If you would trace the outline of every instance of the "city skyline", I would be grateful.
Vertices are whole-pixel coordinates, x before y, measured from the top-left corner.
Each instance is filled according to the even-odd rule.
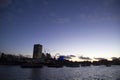
[[[120,1],[118,0],[75,0],[24,0],[1,0],[0,3],[0,38],[1,36],[0,43],[0,51],[3,52],[17,54],[27,55],[31,55],[32,57],[33,49],[33,45],[36,44],[42,44],[44,47],[43,51],[46,52],[44,51],[51,53],[51,55],[56,55],[54,54],[59,53],[62,55],[72,55],[81,56],[81,55],[89,57],[120,57],[120,9]]]

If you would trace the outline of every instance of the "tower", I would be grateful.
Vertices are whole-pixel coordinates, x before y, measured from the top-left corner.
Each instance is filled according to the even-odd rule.
[[[42,45],[38,44],[34,44],[33,53],[33,58],[42,58]]]

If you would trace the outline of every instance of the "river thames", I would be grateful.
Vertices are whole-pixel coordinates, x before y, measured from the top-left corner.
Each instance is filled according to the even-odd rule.
[[[113,65],[109,67],[107,67],[103,65],[101,66],[95,66],[81,67],[73,68],[69,67],[57,68],[50,68],[46,67],[40,68],[22,68],[19,66],[0,66],[0,80],[120,80],[120,66],[117,66]]]

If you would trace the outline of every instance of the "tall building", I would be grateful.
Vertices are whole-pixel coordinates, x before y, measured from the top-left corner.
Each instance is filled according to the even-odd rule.
[[[33,54],[33,58],[42,58],[42,45],[38,44],[34,44]]]

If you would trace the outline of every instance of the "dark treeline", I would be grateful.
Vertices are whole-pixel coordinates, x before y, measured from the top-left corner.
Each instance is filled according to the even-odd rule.
[[[22,55],[16,55],[3,53],[0,53],[0,65],[20,65],[24,63],[27,63],[35,61],[33,60],[35,59],[27,57],[26,57]],[[42,59],[35,60],[37,62],[41,61],[39,62],[44,61],[48,61],[52,59],[51,55],[48,53],[46,53],[46,56],[43,52],[42,55]]]
[[[20,55],[14,55],[10,54],[0,53],[0,64],[3,65],[17,65],[21,64],[21,62],[25,61],[23,60],[27,58],[27,57]]]
[[[92,64],[95,65],[107,65],[105,66],[114,65],[120,65],[120,58],[112,58],[112,60],[110,61],[106,59],[102,59],[98,61],[93,61]]]

